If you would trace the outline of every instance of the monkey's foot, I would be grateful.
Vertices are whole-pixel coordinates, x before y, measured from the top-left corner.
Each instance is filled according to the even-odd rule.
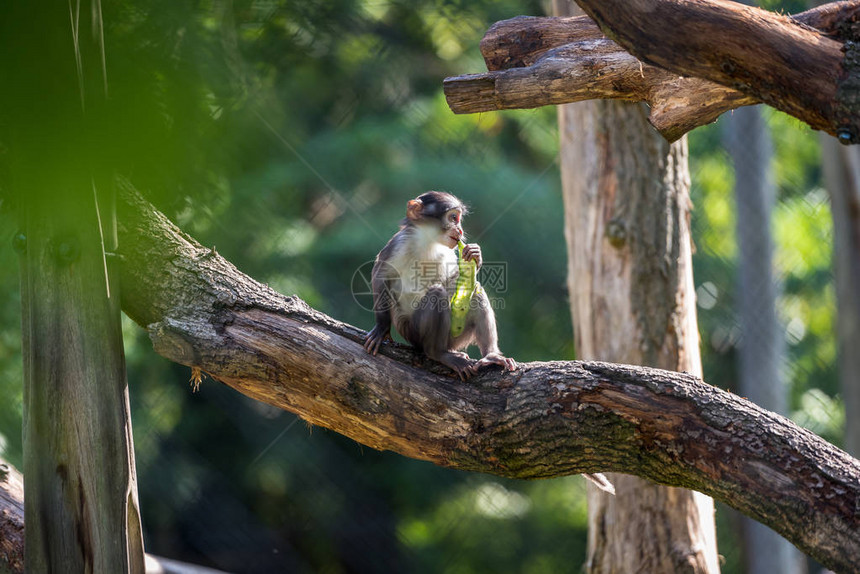
[[[487,355],[475,363],[474,367],[476,373],[479,368],[490,365],[497,365],[501,366],[508,371],[513,371],[517,369],[517,364],[514,359],[505,357],[500,353],[488,353]]]
[[[454,351],[448,351],[435,359],[455,371],[460,379],[464,381],[468,379],[477,372],[476,361],[470,358],[465,353]]]
[[[363,345],[366,351],[374,355],[376,355],[382,343],[386,340],[392,340],[390,333],[390,329],[388,330],[375,326],[366,336]]]

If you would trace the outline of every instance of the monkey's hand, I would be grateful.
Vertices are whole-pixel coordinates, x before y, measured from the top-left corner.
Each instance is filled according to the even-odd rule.
[[[505,370],[512,371],[517,370],[517,364],[514,359],[505,357],[500,353],[488,353],[486,356],[476,362],[474,366],[476,370],[482,367],[492,365],[501,365]]]
[[[375,356],[384,340],[392,340],[390,332],[390,327],[387,329],[378,324],[365,336],[364,345],[365,350]]]
[[[482,256],[480,247],[477,243],[466,244],[463,250],[463,261],[475,261],[478,269],[480,269],[482,265]]]

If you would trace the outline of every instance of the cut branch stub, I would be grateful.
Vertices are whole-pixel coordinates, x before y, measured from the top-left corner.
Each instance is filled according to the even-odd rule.
[[[592,19],[586,16],[566,17],[543,17],[520,16],[497,22],[490,27],[479,44],[488,70],[493,71],[532,65],[540,56],[550,49],[577,42],[606,38],[604,33]]]

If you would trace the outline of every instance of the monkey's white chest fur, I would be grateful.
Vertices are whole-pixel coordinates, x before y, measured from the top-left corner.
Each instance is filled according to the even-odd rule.
[[[399,251],[389,262],[397,272],[396,289],[401,293],[397,303],[402,312],[409,314],[416,309],[421,299],[431,286],[440,285],[447,288],[456,278],[458,274],[457,256],[454,250],[437,242],[439,233],[438,229],[425,229],[418,227],[410,238],[405,249]]]

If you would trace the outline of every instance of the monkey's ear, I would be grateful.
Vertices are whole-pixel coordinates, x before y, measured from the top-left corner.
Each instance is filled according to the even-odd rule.
[[[420,201],[414,199],[407,202],[407,218],[414,221],[420,219],[423,205]]]

